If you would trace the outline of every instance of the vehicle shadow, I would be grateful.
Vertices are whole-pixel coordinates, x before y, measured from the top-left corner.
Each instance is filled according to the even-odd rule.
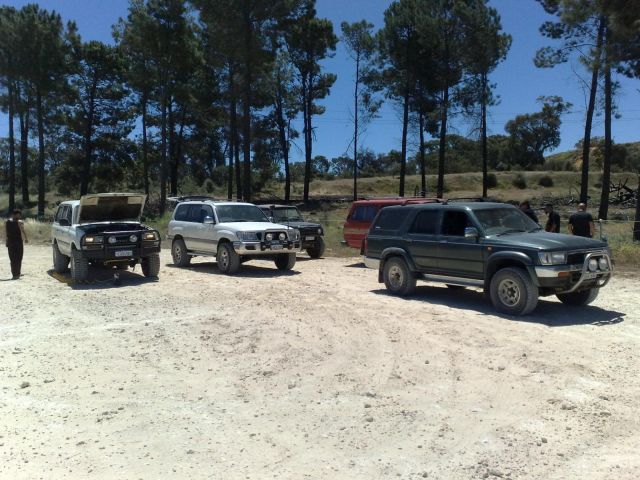
[[[264,264],[269,266],[263,266],[252,264],[242,264],[238,272],[232,275],[233,277],[250,278],[261,278],[284,277],[289,277],[298,275],[301,273],[295,270],[285,271],[278,270],[273,263],[265,261]],[[206,273],[214,275],[227,276],[218,269],[216,262],[200,262],[196,263],[192,263],[187,267],[178,267],[171,263],[165,265],[167,268]]]
[[[594,306],[575,307],[562,304],[562,303],[541,298],[534,312],[526,316],[513,316],[499,313],[493,307],[490,300],[484,296],[482,291],[475,289],[450,289],[446,287],[426,285],[421,285],[416,288],[416,293],[404,300],[412,302],[421,302],[465,310],[471,310],[485,315],[489,315],[516,321],[532,323],[537,323],[551,327],[561,327],[581,325],[587,325],[604,326],[617,324],[624,321],[625,313],[613,310],[609,310]],[[385,296],[391,296],[386,289],[378,289],[371,292]]]
[[[74,283],[68,273],[64,274],[60,274],[51,269],[47,271],[48,275],[60,283],[65,284],[70,288],[74,290],[91,290],[117,288],[123,287],[138,286],[149,283],[157,282],[158,278],[148,278],[143,276],[138,267],[138,271],[120,271],[113,269],[100,269],[94,268],[89,270],[89,276],[86,281],[79,283]]]
[[[359,268],[363,269],[366,268],[365,263],[361,261],[352,264],[346,265],[345,268]]]

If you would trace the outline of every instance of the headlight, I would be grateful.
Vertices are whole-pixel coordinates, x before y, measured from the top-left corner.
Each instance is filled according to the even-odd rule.
[[[104,236],[86,236],[84,239],[84,243],[87,244],[99,244],[103,243],[104,238],[102,237]]]
[[[108,243],[110,244],[114,244],[118,241],[117,240],[115,236],[110,236],[108,239]]]
[[[605,257],[601,257],[598,262],[598,265],[599,269],[605,271],[609,269],[609,263]]]
[[[238,232],[237,235],[238,239],[242,241],[258,241],[257,233],[255,232]]]
[[[143,237],[143,240],[148,241],[153,241],[158,240],[158,236],[157,236],[156,232],[148,232],[150,233],[145,233]]]
[[[323,232],[322,228],[318,228],[317,232],[320,236],[321,234],[322,236]]]
[[[590,272],[594,272],[597,271],[598,267],[598,260],[594,258],[591,258],[588,263],[588,269]]]
[[[565,264],[567,261],[567,252],[539,252],[539,258],[541,265],[554,265]]]
[[[266,241],[272,241],[273,239],[273,234],[271,233],[267,233],[265,239],[266,237]]]
[[[280,233],[279,236],[279,240],[281,241],[285,241],[287,237],[285,233]]]
[[[132,243],[133,243],[137,242],[138,238],[137,235],[132,235],[129,237],[129,241]]]

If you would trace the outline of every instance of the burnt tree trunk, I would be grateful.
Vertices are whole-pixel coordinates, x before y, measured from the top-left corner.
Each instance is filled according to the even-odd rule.
[[[419,113],[419,149],[420,163],[421,185],[421,192],[420,194],[422,197],[426,197],[427,188],[426,181],[426,160],[425,149],[424,126],[424,118],[425,116],[423,107],[421,105]]]
[[[409,119],[409,102],[410,98],[408,85],[405,85],[405,89],[403,101],[403,120],[402,129],[401,152],[400,164],[399,185],[399,197],[405,197],[405,182],[406,168],[407,146],[408,125]]]
[[[487,137],[487,93],[488,83],[487,74],[483,72],[481,82],[482,93],[481,96],[481,132],[482,140],[481,138],[482,154],[482,197],[485,198],[488,196],[488,160]]]
[[[439,150],[438,171],[437,186],[437,190],[436,194],[437,198],[443,198],[444,190],[444,179],[445,159],[446,145],[447,123],[448,114],[449,92],[449,87],[445,86],[443,90],[443,95],[441,109],[441,123],[440,127]]]
[[[45,156],[44,133],[44,125],[42,99],[41,91],[38,89],[36,94],[37,110],[38,140],[39,149],[38,160],[38,197],[37,214],[39,218],[44,216],[46,204],[45,199]]]
[[[606,39],[605,54],[604,90],[605,100],[605,143],[603,164],[602,185],[599,213],[599,219],[607,220],[608,214],[610,185],[611,171],[612,143],[611,123],[612,119],[612,89],[611,66],[609,55],[609,47],[608,43],[609,37],[608,29],[605,35]]]
[[[30,103],[28,100],[23,107],[19,115],[19,125],[21,138],[20,141],[20,157],[21,185],[22,201],[23,205],[28,206],[30,202],[29,185],[29,150],[28,146],[30,122]]]
[[[8,174],[9,188],[9,214],[15,209],[16,177],[15,141],[14,126],[14,104],[15,106],[13,81],[9,78],[8,85],[8,109],[9,131],[9,170]]]
[[[87,122],[84,134],[84,156],[82,174],[81,178],[80,193],[81,196],[86,195],[88,191],[89,182],[91,177],[91,159],[93,151],[93,145],[92,141],[93,133],[93,126],[95,110],[95,99],[98,81],[97,77],[95,77],[92,83],[88,101],[88,105]]]
[[[147,104],[148,100],[147,96],[147,92],[145,91],[142,96],[141,102],[142,118],[142,152],[143,174],[144,193],[149,196],[149,191],[150,187],[149,182],[148,149],[147,128]]]

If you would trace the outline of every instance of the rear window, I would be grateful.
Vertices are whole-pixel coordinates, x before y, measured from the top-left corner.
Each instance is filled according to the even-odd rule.
[[[351,220],[356,221],[361,221],[372,222],[376,215],[378,210],[378,206],[374,205],[358,205],[354,210],[350,218]]]
[[[406,218],[409,212],[405,209],[393,209],[383,208],[380,212],[375,225],[375,230],[398,230],[401,226]]]
[[[176,210],[175,217],[174,217],[176,221],[189,221],[188,218],[189,213],[190,205],[179,205]]]

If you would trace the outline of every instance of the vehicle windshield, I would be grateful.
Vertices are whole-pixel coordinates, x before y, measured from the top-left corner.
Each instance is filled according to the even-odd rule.
[[[514,208],[496,208],[494,209],[481,209],[474,212],[476,217],[484,230],[486,235],[499,235],[511,233],[529,232],[539,230],[540,226],[533,221],[528,216],[518,209]]]
[[[272,213],[274,222],[277,223],[296,222],[300,222],[304,221],[304,219],[296,207],[290,207],[288,208],[281,208],[273,209]]]
[[[216,207],[218,219],[220,223],[241,222],[269,222],[263,211],[259,207],[252,205],[220,205]]]

